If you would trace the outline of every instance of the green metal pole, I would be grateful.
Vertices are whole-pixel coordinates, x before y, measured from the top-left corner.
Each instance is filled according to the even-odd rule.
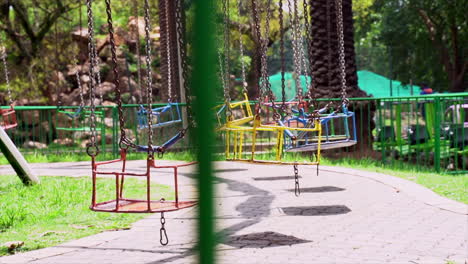
[[[196,126],[194,133],[197,148],[198,168],[199,218],[198,224],[199,256],[199,264],[210,264],[215,262],[215,256],[214,211],[213,200],[214,192],[212,182],[212,155],[214,138],[213,113],[212,107],[215,103],[215,98],[217,63],[215,53],[216,48],[214,40],[215,30],[213,21],[215,21],[214,12],[216,8],[214,0],[194,0],[195,6],[193,52],[193,62],[192,91],[195,96],[194,107]]]
[[[441,144],[440,137],[441,119],[441,115],[443,112],[440,106],[440,99],[438,96],[435,100],[434,106],[435,108],[433,112],[434,116],[434,163],[436,172],[439,173],[441,170],[440,157],[441,159]]]

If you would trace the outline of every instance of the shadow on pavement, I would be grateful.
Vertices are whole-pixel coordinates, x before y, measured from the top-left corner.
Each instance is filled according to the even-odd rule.
[[[235,247],[240,248],[261,248],[283,246],[290,246],[296,244],[307,243],[312,241],[300,239],[293,236],[290,236],[274,232],[268,231],[267,232],[253,233],[243,235],[231,236],[228,239],[224,244]]]
[[[253,180],[258,181],[267,181],[284,180],[293,180],[296,178],[293,176],[278,176],[276,177],[253,177]],[[302,178],[302,176],[299,176],[299,178]]]
[[[322,186],[320,187],[314,187],[302,188],[300,189],[301,193],[314,193],[331,192],[343,191],[346,189],[332,186]],[[287,191],[291,192],[295,192],[295,189],[287,189]]]
[[[331,205],[329,206],[313,206],[291,207],[283,207],[280,209],[284,212],[283,213],[289,216],[319,216],[332,215],[345,214],[351,212],[351,211],[347,206],[341,205]]]

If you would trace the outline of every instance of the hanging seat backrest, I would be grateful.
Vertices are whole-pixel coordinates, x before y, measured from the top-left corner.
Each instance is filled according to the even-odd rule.
[[[226,125],[227,127],[244,125],[254,120],[254,116],[251,107],[249,99],[247,94],[245,92],[244,95],[244,100],[237,102],[231,103],[229,104],[229,108],[234,111],[238,109],[242,112],[242,116],[240,118],[236,118],[233,116],[230,117],[230,120],[227,120]]]
[[[1,127],[5,130],[13,128],[17,126],[17,122],[16,113],[13,107],[11,105],[9,109],[0,109],[0,113],[2,117],[2,121],[0,124]]]
[[[59,108],[58,113],[61,114],[62,114],[72,119],[78,118],[82,115],[84,111],[82,106],[81,106],[75,111],[69,111],[62,109],[64,108]]]
[[[182,122],[182,119],[180,111],[179,105],[175,103],[168,103],[166,106],[154,108],[152,110],[151,115],[153,123],[152,126],[154,128],[164,127]],[[141,104],[139,110],[137,113],[138,125],[140,129],[148,127],[148,122],[147,109]]]

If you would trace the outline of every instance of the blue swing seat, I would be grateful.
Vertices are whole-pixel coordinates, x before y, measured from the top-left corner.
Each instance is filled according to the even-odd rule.
[[[152,148],[152,152],[157,153],[163,153],[168,149],[181,140],[185,135],[185,131],[181,130],[183,131],[180,131],[173,137],[160,146],[153,146]],[[137,152],[148,152],[149,148],[147,145],[138,145],[136,149]]]
[[[181,114],[180,112],[179,105],[174,103],[169,103],[165,106],[152,109],[151,114],[153,121],[152,128],[157,128],[164,127],[182,122]],[[148,120],[147,109],[141,104],[137,113],[138,127],[140,129],[148,128]]]
[[[354,146],[357,142],[357,135],[355,121],[355,116],[354,112],[348,110],[346,106],[343,106],[343,111],[339,113],[335,111],[329,114],[323,114],[327,110],[322,108],[319,112],[320,116],[320,123],[322,127],[322,131],[320,147],[321,150],[340,148]],[[290,135],[285,132],[285,152],[295,152],[316,151],[318,148],[318,135],[310,135],[310,133],[301,132],[296,135]],[[298,114],[282,123],[286,126],[290,126],[293,121],[303,125],[305,127],[309,127],[314,124],[310,122],[309,115],[306,114],[303,109],[293,109],[293,113]],[[340,134],[335,133],[335,127],[341,125]]]

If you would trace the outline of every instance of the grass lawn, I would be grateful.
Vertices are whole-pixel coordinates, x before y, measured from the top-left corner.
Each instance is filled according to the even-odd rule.
[[[89,208],[91,196],[91,182],[89,178],[51,177],[41,177],[41,184],[28,187],[24,186],[16,176],[0,176],[0,256],[10,254],[4,244],[11,241],[23,241],[24,245],[16,251],[25,251],[52,246],[71,240],[87,236],[107,230],[127,228],[137,220],[143,218],[146,214],[121,214],[92,212]],[[141,199],[142,189],[146,188],[145,182],[140,180],[130,178],[126,180],[125,195]],[[98,179],[98,193],[107,193],[97,197],[101,201],[112,198],[114,186],[114,179]],[[172,189],[168,186],[153,184],[152,188],[159,190],[158,196],[172,199],[174,194]]]

